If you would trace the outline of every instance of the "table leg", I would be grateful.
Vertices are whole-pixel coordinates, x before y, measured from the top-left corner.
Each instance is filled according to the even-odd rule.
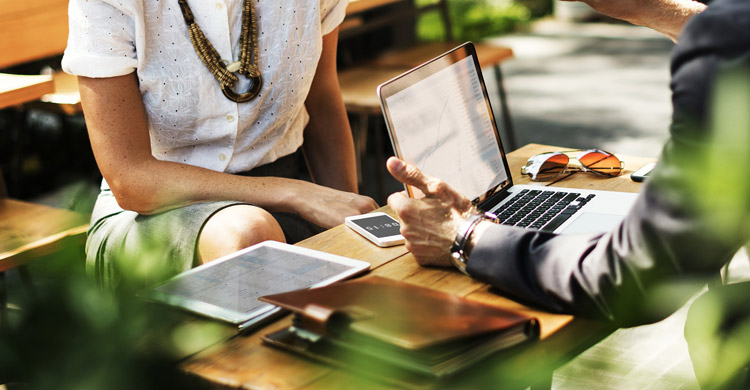
[[[376,120],[375,136],[376,158],[377,186],[379,201],[385,202],[386,198],[385,189],[386,159],[384,153],[384,149],[385,147],[383,133],[387,131],[384,125],[385,123],[383,119]]]
[[[17,268],[18,272],[20,278],[22,283],[26,286],[27,292],[32,299],[32,300],[36,300],[37,297],[36,292],[34,285],[32,281],[31,274],[29,270],[28,265],[24,265]]]
[[[0,330],[7,329],[8,327],[8,313],[7,290],[5,276],[5,272],[0,272]]]
[[[355,158],[357,178],[357,182],[360,187],[363,183],[363,165],[362,160],[366,157],[367,143],[367,137],[368,115],[365,113],[358,113],[357,118],[356,125],[353,132],[353,137],[355,152]]]
[[[7,188],[5,184],[4,178],[1,170],[0,173],[0,198],[7,197],[8,195]]]
[[[504,130],[506,134],[505,141],[503,146],[508,152],[517,149],[518,147],[515,130],[511,119],[510,112],[507,101],[507,96],[505,92],[502,72],[499,64],[494,67],[494,71],[500,104],[503,128],[501,132]]]

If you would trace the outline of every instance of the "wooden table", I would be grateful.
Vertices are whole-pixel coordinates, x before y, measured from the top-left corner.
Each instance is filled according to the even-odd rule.
[[[419,267],[404,247],[378,248],[351,230],[341,225],[304,241],[297,245],[370,262],[373,274],[439,290],[524,313],[538,318],[541,326],[540,340],[496,355],[452,379],[451,383],[442,383],[437,387],[454,388],[485,388],[489,382],[504,389],[515,386],[522,388],[531,385],[549,386],[552,371],[604,337],[612,330],[603,324],[566,315],[546,313],[520,304],[493,292],[488,285],[467,277],[455,270]],[[291,353],[270,348],[261,343],[260,336],[290,325],[290,318],[286,317],[250,335],[237,336],[209,348],[181,362],[181,369],[215,386],[248,389],[311,389],[388,388],[393,386],[383,383],[371,382],[342,370],[307,360]],[[554,182],[555,186],[638,192],[641,185],[628,179],[631,172],[652,159],[619,155],[626,163],[626,170],[620,177],[604,179],[588,174],[579,173]],[[552,146],[529,144],[507,155],[515,184],[530,184],[529,179],[520,176],[520,168],[533,154],[562,149]],[[553,183],[539,183],[543,186]]]
[[[23,201],[0,197],[0,262],[0,273],[27,263],[37,257],[51,253],[70,244],[70,239],[81,244],[85,239],[85,234],[88,227],[88,216],[67,210],[55,208]]]
[[[371,10],[382,6],[389,5],[395,3],[402,2],[405,0],[350,0],[346,12],[347,15],[351,15]]]
[[[36,100],[45,95],[54,91],[54,84],[52,76],[44,75],[20,75],[0,73],[0,109],[22,104]]]

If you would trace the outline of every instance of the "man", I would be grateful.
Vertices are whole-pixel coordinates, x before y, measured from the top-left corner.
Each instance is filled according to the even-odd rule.
[[[416,168],[392,157],[387,163],[388,170],[399,181],[417,187],[427,196],[416,201],[401,193],[390,195],[388,203],[400,216],[407,247],[421,265],[452,267],[454,263],[450,252],[454,239],[465,243],[455,261],[470,276],[489,283],[517,299],[551,310],[607,319],[625,327],[657,321],[671,313],[708,281],[715,279],[718,272],[750,237],[750,183],[745,174],[727,176],[721,174],[750,165],[750,120],[727,122],[726,117],[745,111],[750,104],[730,109],[738,101],[721,97],[736,85],[750,87],[750,7],[748,0],[716,0],[704,11],[705,5],[688,0],[586,0],[590,5],[601,12],[654,28],[679,41],[672,58],[673,121],[670,129],[671,137],[665,146],[659,163],[627,218],[615,229],[605,234],[557,235],[495,224],[478,218],[469,200],[438,179],[425,176]],[[732,67],[730,78],[718,70]],[[717,95],[714,87],[718,83],[726,86]],[[723,379],[709,379],[707,383],[720,383]]]

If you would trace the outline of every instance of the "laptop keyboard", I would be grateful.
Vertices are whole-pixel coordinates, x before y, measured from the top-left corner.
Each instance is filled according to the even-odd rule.
[[[507,203],[501,207],[502,211],[497,214],[500,223],[502,224],[547,231],[553,231],[560,226],[588,202],[595,197],[595,193],[584,197],[579,193],[524,189],[518,193]]]

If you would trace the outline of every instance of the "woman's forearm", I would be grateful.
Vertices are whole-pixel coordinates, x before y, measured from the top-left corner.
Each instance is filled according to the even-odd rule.
[[[190,165],[158,160],[152,156],[146,116],[135,74],[105,79],[80,78],[79,82],[92,148],[101,171],[121,207],[144,214],[152,214],[195,202],[218,200],[233,200],[250,202],[272,210],[297,211],[298,207],[287,194],[302,190],[306,183],[298,181],[278,178],[250,178],[221,173]]]
[[[172,162],[152,160],[128,164],[126,168],[105,177],[114,195],[121,207],[146,215],[159,213],[189,204],[206,201],[231,200],[250,203],[271,211],[283,211],[301,214],[305,211],[301,206],[299,197],[290,195],[302,193],[315,193],[317,189],[310,183],[302,181],[275,177],[247,177],[218,172],[199,167]]]
[[[98,166],[121,207],[143,214],[152,214],[189,204],[204,201],[232,200],[251,203],[269,210],[293,212],[322,227],[331,227],[342,223],[345,216],[358,214],[369,211],[375,207],[371,199],[302,181],[275,177],[246,177],[217,172],[191,165],[158,160],[152,157],[146,115],[135,74],[101,79],[79,77],[79,85],[91,143]]]

